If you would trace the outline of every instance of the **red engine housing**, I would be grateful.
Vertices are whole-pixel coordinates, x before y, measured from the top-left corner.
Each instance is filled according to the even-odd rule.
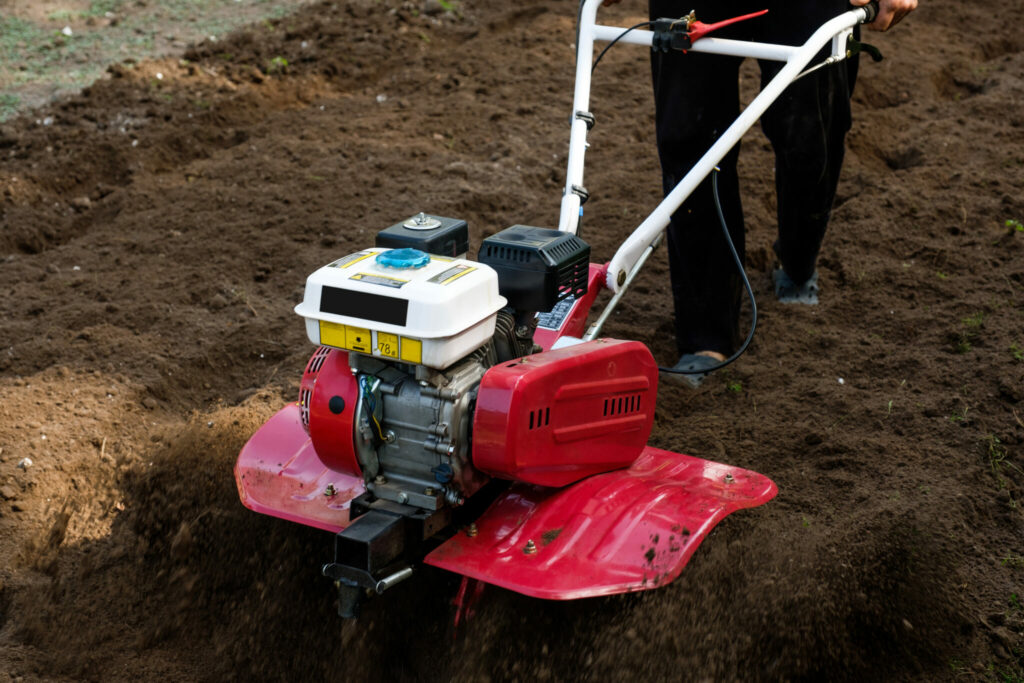
[[[322,463],[333,470],[357,477],[362,477],[362,470],[355,451],[353,422],[359,395],[358,385],[349,365],[347,352],[320,346],[311,358],[306,367],[300,386],[300,408],[303,424],[310,436],[314,448]]]
[[[472,460],[475,467],[493,476],[551,487],[562,487],[589,476],[629,466],[643,452],[654,421],[658,372],[656,363],[647,347],[638,342],[603,339],[524,357],[489,369],[481,380],[473,426]]]

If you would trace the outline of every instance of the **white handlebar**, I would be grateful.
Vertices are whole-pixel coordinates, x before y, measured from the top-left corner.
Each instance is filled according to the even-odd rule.
[[[824,46],[832,43],[831,63],[846,58],[846,41],[853,28],[868,17],[866,9],[859,8],[840,15],[825,23],[801,46],[790,46],[704,37],[692,46],[691,51],[781,61],[787,63],[668,195],[626,240],[614,256],[608,269],[607,286],[617,292],[637,263],[644,251],[668,226],[672,215],[768,108],[797,77]],[[583,188],[583,172],[588,124],[578,113],[589,113],[592,62],[595,40],[612,41],[627,29],[596,25],[596,13],[603,0],[586,0],[580,15],[579,39],[570,146],[565,189],[561,206],[559,230],[577,233],[582,198],[575,188]],[[651,46],[654,32],[635,30],[621,38],[620,42]]]

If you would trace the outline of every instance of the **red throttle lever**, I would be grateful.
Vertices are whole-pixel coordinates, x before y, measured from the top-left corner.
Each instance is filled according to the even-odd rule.
[[[688,19],[688,33],[692,43],[721,28],[747,20],[755,18],[765,14],[769,11],[766,9],[760,11],[709,24],[696,20],[693,13],[689,16],[694,18],[692,20]]]
[[[728,19],[710,24],[706,24],[696,19],[694,11],[684,18],[660,18],[652,22],[651,27],[655,35],[652,42],[652,49],[658,51],[681,50],[685,52],[698,40],[717,30],[730,25],[764,15],[769,11],[765,9],[760,11]]]

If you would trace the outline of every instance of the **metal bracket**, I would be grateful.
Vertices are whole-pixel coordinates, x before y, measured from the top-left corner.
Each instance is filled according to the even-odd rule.
[[[581,205],[586,203],[590,199],[590,194],[585,187],[578,185],[573,184],[572,187],[572,192],[580,197],[581,201],[580,200]]]
[[[590,112],[582,111],[577,111],[574,118],[584,121],[586,124],[588,132],[593,129],[596,123],[596,119],[594,115]]]

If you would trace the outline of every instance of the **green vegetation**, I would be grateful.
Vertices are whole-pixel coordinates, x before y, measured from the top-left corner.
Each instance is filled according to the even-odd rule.
[[[0,95],[0,124],[15,114],[20,103],[20,96],[4,93]]]
[[[128,59],[141,60],[153,56],[157,49],[180,48],[191,42],[225,34],[241,26],[270,17],[281,18],[312,0],[162,0],[158,2],[140,3],[123,0],[92,0],[87,5],[67,3],[70,9],[57,6],[43,20],[33,20],[7,12],[0,13],[0,94],[0,122],[27,108],[40,105],[54,95],[81,89],[99,78],[108,65]],[[73,27],[68,36],[63,30],[66,25]]]
[[[963,326],[961,330],[955,334],[952,340],[952,349],[954,353],[961,354],[969,352],[973,347],[972,343],[980,331],[986,317],[984,312],[977,312],[979,313],[963,318],[961,322]]]
[[[289,65],[289,63],[287,59],[281,56],[275,56],[270,62],[267,68],[267,73],[282,73],[286,72]]]
[[[1014,219],[1009,219],[1005,221],[1005,226],[1015,232],[1024,232],[1024,224],[1020,220]]]
[[[960,412],[954,412],[949,418],[950,421],[954,423],[961,423],[966,421],[969,407],[965,405]]]

